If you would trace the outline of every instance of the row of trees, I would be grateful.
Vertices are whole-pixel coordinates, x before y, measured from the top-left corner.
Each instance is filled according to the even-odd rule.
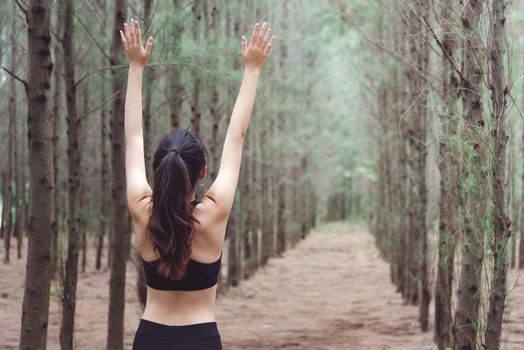
[[[505,21],[509,12],[505,0],[397,1],[387,4],[388,14],[378,11],[375,22],[364,24],[350,14],[358,8],[354,3],[338,2],[342,19],[354,31],[360,33],[371,61],[367,68],[370,79],[366,80],[369,98],[377,107],[372,111],[378,133],[376,139],[378,183],[373,192],[376,214],[371,217],[372,228],[381,254],[390,264],[391,279],[407,302],[419,305],[419,320],[422,331],[429,331],[429,302],[435,297],[434,339],[440,349],[499,349],[501,345],[502,324],[507,300],[509,255],[521,257],[523,269],[524,243],[520,243],[520,254],[517,253],[518,211],[510,208],[510,195],[517,182],[515,169],[516,153],[508,152],[508,137],[510,126],[519,126],[516,78],[520,63],[514,64],[517,51],[506,49],[517,47],[520,41],[510,33],[517,30],[518,21]],[[373,35],[364,34],[361,25],[369,28]],[[381,76],[373,75],[379,68],[382,72]]]
[[[2,172],[2,215],[1,236],[4,241],[4,262],[9,263],[15,237],[18,258],[27,257],[26,283],[22,310],[21,349],[45,349],[46,343],[51,282],[58,288],[62,309],[60,343],[62,349],[73,349],[77,280],[89,268],[110,270],[107,349],[123,349],[125,267],[133,248],[130,223],[125,200],[123,149],[123,119],[126,67],[118,33],[124,22],[132,17],[141,20],[146,35],[155,35],[153,58],[144,78],[144,132],[147,170],[150,178],[152,153],[159,135],[171,128],[190,127],[208,146],[210,175],[201,193],[210,185],[217,171],[222,142],[239,84],[241,70],[240,35],[248,32],[255,21],[268,20],[280,38],[263,77],[245,149],[238,195],[227,229],[228,271],[221,279],[221,287],[226,288],[249,276],[272,256],[278,255],[304,237],[318,221],[352,215],[356,218],[363,215],[365,196],[358,188],[359,181],[369,177],[369,171],[345,159],[354,152],[344,138],[350,132],[344,121],[348,113],[339,107],[345,103],[345,96],[327,83],[318,84],[320,76],[338,77],[342,61],[319,48],[325,45],[334,51],[343,40],[330,37],[324,26],[335,17],[329,2],[308,2],[309,7],[303,7],[303,2],[187,0],[160,1],[106,0],[61,0],[57,1],[3,1],[0,8],[1,31],[0,61],[2,68],[0,86],[4,99],[0,100],[0,108],[7,111],[1,122],[0,132],[7,141],[1,148],[8,156],[0,159]],[[355,190],[342,192],[334,185],[341,180],[354,183]],[[144,280],[138,279],[138,292],[144,303]],[[95,267],[87,263],[89,253],[94,255]],[[359,205],[350,202],[352,193],[359,198]],[[305,30],[318,33],[304,40]],[[24,242],[27,236],[27,254]]]

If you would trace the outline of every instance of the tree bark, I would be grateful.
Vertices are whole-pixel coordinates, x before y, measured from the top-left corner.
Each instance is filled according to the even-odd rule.
[[[491,135],[495,148],[494,160],[491,164],[493,203],[492,215],[494,234],[491,250],[493,254],[493,263],[492,280],[489,301],[490,299],[485,336],[485,350],[499,350],[502,330],[502,323],[507,290],[508,252],[511,221],[508,214],[506,186],[506,159],[507,137],[505,128],[506,120],[506,96],[509,90],[505,78],[504,60],[505,42],[505,18],[506,0],[493,0],[490,33],[489,57],[491,77],[491,99],[495,125]]]
[[[182,118],[183,96],[185,90],[181,80],[182,78],[182,70],[179,65],[175,65],[170,68],[169,90],[170,92],[169,100],[171,127],[176,128],[180,128],[180,122]],[[179,15],[173,19],[171,35],[172,39],[172,53],[176,60],[179,57],[181,49],[181,42],[184,29],[184,24]],[[197,20],[198,14],[198,1],[194,1],[192,9],[194,16],[194,20],[198,22],[193,25],[196,26],[200,24]],[[174,9],[177,13],[181,11],[183,4],[181,0],[173,0],[173,5]],[[194,74],[197,70],[193,70]]]
[[[464,172],[462,178],[468,181],[468,186],[463,187],[460,199],[460,204],[464,209],[464,241],[462,247],[462,262],[458,289],[457,304],[453,329],[454,343],[454,350],[475,350],[477,345],[477,336],[481,321],[479,314],[481,287],[481,274],[484,255],[484,237],[485,221],[487,213],[486,206],[488,193],[486,181],[485,164],[487,153],[484,139],[484,116],[481,98],[482,94],[484,51],[480,28],[484,2],[480,0],[470,0],[462,6],[462,28],[464,40],[463,76],[467,80],[462,82],[461,95],[464,108],[464,126],[463,130],[464,148]]]
[[[49,110],[50,81],[53,68],[50,52],[51,37],[50,26],[51,0],[31,0],[28,5],[27,12],[28,63],[27,99],[28,117],[27,121],[28,129],[28,152],[30,200],[29,204],[28,245],[26,271],[26,280],[23,299],[20,350],[35,350],[46,349],[46,345],[52,260],[51,243],[55,223],[54,218],[54,185],[53,162],[52,133],[52,117]]]
[[[452,139],[457,134],[457,110],[459,82],[455,75],[453,65],[456,60],[455,54],[457,45],[456,38],[453,32],[453,23],[452,13],[454,7],[452,0],[443,0],[440,20],[443,28],[442,49],[443,64],[442,99],[445,103],[444,113],[440,116],[441,132],[441,139],[439,145],[440,177],[439,225],[437,279],[435,290],[435,340],[439,350],[444,350],[452,344],[452,335],[451,331],[452,319],[451,303],[454,274],[454,260],[456,243],[458,232],[458,166],[457,162],[458,150]]]
[[[112,255],[110,263],[109,301],[108,320],[107,348],[113,350],[123,350],[123,339],[124,333],[123,326],[125,295],[126,265],[129,249],[128,212],[126,200],[124,156],[124,103],[125,89],[124,84],[125,78],[124,71],[112,69],[112,92],[115,97],[112,104],[111,127],[111,159],[112,169],[111,173],[112,195],[112,226],[111,247]],[[111,49],[111,66],[123,65],[123,52],[121,47],[119,31],[127,17],[127,0],[115,0],[114,7],[114,18]]]
[[[59,267],[61,271],[63,266],[58,266],[60,260],[58,242],[60,227],[60,194],[59,175],[60,149],[59,150],[61,127],[61,108],[62,104],[63,62],[63,51],[60,43],[54,45],[54,56],[55,61],[53,75],[53,103],[52,107],[53,125],[53,156],[54,184],[55,188],[54,192],[55,214],[55,224],[52,239],[53,264],[52,271],[54,276],[56,273],[60,279],[63,273],[57,274]],[[57,20],[55,26],[55,30],[58,35],[62,35],[63,20]]]
[[[197,136],[200,136],[201,118],[200,91],[200,85],[201,83],[199,75],[198,69],[194,68],[192,71],[192,76],[194,77],[194,81],[192,97],[191,108],[192,115],[191,119],[191,123],[193,131]],[[200,41],[200,25],[202,18],[202,11],[200,7],[201,0],[193,0],[191,9],[193,14],[193,39],[196,43]]]
[[[18,187],[13,192],[13,186],[14,174],[15,160],[13,156],[17,148],[16,141],[16,120],[17,110],[16,101],[17,97],[16,92],[16,86],[17,82],[12,78],[9,83],[10,89],[8,108],[9,112],[8,121],[8,151],[5,183],[3,200],[5,201],[4,206],[6,221],[2,220],[2,227],[4,242],[5,254],[4,259],[4,263],[10,263],[10,255],[11,239],[13,231],[13,227],[16,223],[13,214],[13,203],[16,208],[17,204],[14,192],[18,192]],[[16,48],[15,30],[16,26],[13,24],[10,37],[12,45],[11,60],[10,68],[12,72],[16,72],[16,65],[17,67],[15,46]],[[17,207],[16,213],[19,212]]]
[[[65,277],[62,295],[62,317],[60,331],[60,345],[62,350],[73,349],[74,318],[76,307],[76,294],[78,273],[80,214],[80,203],[79,199],[80,183],[80,158],[79,135],[79,122],[77,112],[77,105],[75,71],[76,62],[73,50],[73,22],[74,15],[73,0],[62,0],[59,9],[58,20],[63,22],[63,33],[61,41],[64,55],[64,79],[66,95],[67,122],[68,188],[68,211],[67,222],[68,226],[67,257],[65,264]]]
[[[100,131],[101,141],[100,145],[101,149],[101,192],[100,203],[99,224],[99,229],[97,237],[97,246],[95,266],[96,270],[100,270],[102,263],[102,258],[104,245],[104,241],[106,234],[110,207],[108,201],[107,195],[109,192],[108,182],[109,182],[108,156],[107,145],[107,112],[105,107],[102,107],[100,114],[100,125],[101,123]]]
[[[518,269],[524,269],[524,185],[521,189],[520,214],[519,236],[520,236],[519,240],[518,259]],[[524,155],[524,132],[521,141],[521,146],[522,154]],[[521,99],[522,102],[521,105],[524,105],[524,83],[523,85]],[[521,183],[524,184],[524,170],[521,176]],[[524,164],[524,156],[523,157],[523,166]]]

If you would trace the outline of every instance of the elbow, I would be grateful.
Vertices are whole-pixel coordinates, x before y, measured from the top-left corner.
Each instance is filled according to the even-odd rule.
[[[247,134],[247,130],[229,130],[227,134],[227,138],[236,142],[236,143],[243,144],[243,142]]]

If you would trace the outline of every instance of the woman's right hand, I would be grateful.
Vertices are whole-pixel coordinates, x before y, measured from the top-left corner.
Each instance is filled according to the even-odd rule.
[[[259,23],[255,24],[249,45],[245,36],[242,36],[242,56],[245,69],[254,70],[261,70],[264,64],[269,56],[271,48],[275,40],[275,36],[271,36],[272,31],[271,28],[267,29],[267,23],[264,22],[261,27]]]
[[[149,37],[144,48],[142,41],[141,30],[138,21],[131,19],[130,24],[124,23],[124,31],[120,30],[120,34],[123,46],[131,68],[138,68],[143,69],[147,64],[151,53],[153,41],[153,37]]]

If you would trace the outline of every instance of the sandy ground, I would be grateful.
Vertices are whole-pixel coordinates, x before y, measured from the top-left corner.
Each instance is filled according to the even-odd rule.
[[[432,341],[432,332],[420,333],[417,321],[418,307],[405,305],[389,281],[388,265],[379,258],[371,235],[364,230],[356,228],[348,229],[348,225],[332,224],[322,227],[322,233],[315,232],[281,257],[273,259],[251,279],[219,296],[216,315],[225,349],[280,349],[423,350],[436,349]],[[75,349],[104,349],[108,298],[108,271],[94,272],[90,260],[87,273],[81,274],[79,285]],[[0,306],[0,350],[17,349],[24,275],[24,262],[15,260],[10,266],[0,265]],[[503,349],[513,350],[524,349],[524,283],[516,284],[517,272],[512,272],[508,320],[505,324],[505,343]],[[125,327],[126,333],[126,346],[130,348],[140,315],[134,288],[136,274],[129,263],[128,273]],[[48,349],[58,349],[59,313],[59,300],[55,295],[51,301]]]

